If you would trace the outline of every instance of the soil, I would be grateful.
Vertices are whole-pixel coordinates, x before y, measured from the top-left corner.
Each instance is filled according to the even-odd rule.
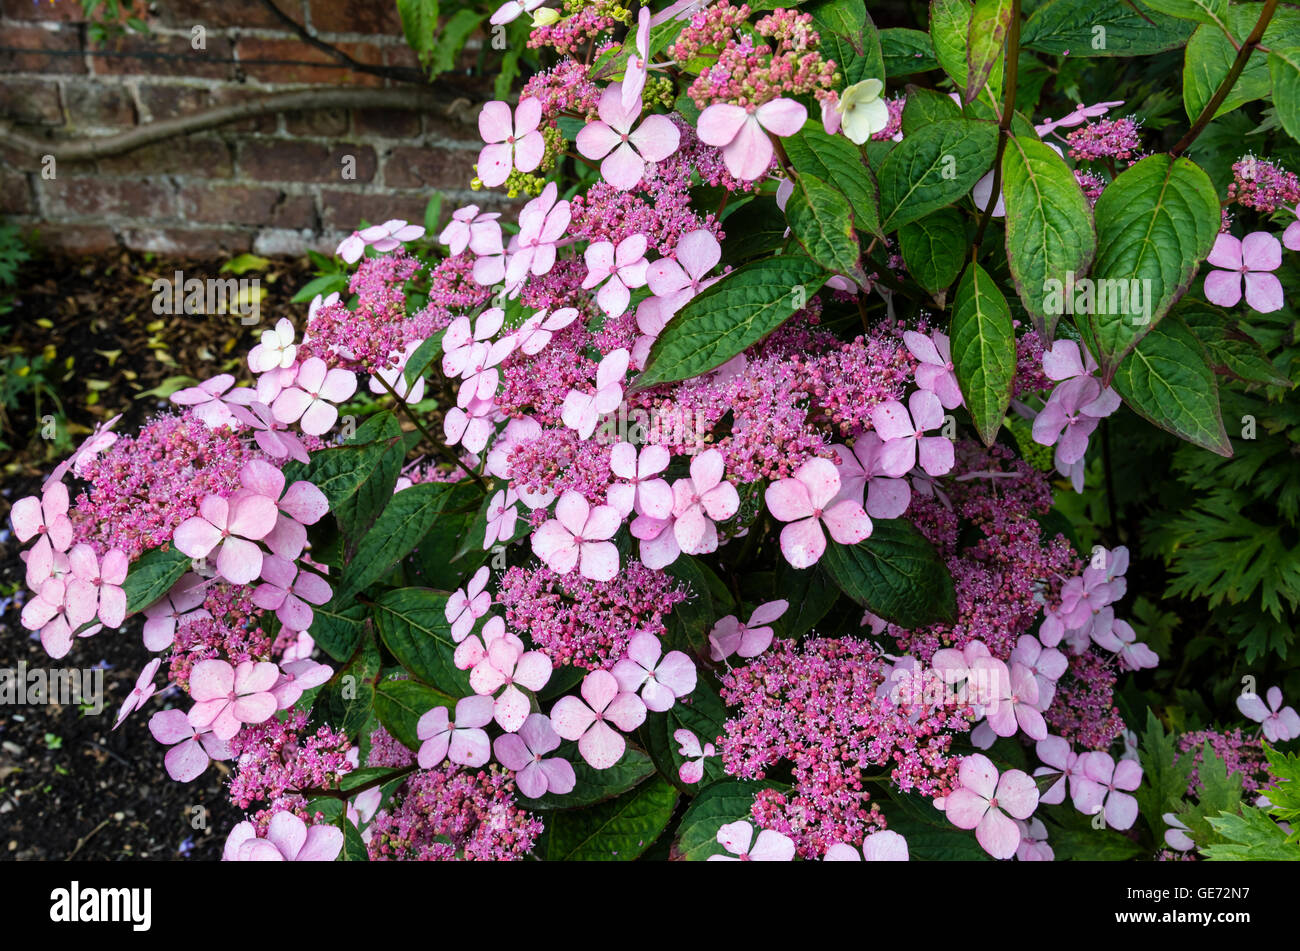
[[[103,668],[103,708],[98,715],[84,715],[76,704],[0,705],[0,858],[26,860],[219,859],[224,832],[241,817],[222,792],[230,772],[217,763],[190,784],[175,783],[164,773],[164,748],[148,734],[147,718],[173,701],[156,697],[113,732],[117,711],[151,656],[141,643],[139,619],[79,642],[67,658],[52,662],[34,636],[18,623],[25,591],[19,545],[8,528],[10,502],[38,490],[46,472],[98,423],[122,412],[118,430],[129,433],[166,404],[153,390],[175,377],[190,377],[186,384],[237,369],[259,334],[281,316],[302,319],[307,307],[289,300],[311,277],[306,260],[272,259],[241,276],[258,277],[265,292],[259,325],[243,326],[235,316],[158,316],[152,307],[155,278],[231,278],[220,270],[225,261],[174,261],[143,254],[122,253],[76,260],[52,258],[31,263],[21,275],[11,313],[0,317],[3,354],[44,355],[48,361],[40,408],[31,389],[7,409],[0,460],[4,475],[0,504],[0,669]],[[53,395],[69,415],[51,439],[41,437],[41,416],[55,412]]]

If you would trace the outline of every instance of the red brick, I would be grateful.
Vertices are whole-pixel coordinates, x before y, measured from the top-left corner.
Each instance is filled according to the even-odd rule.
[[[229,145],[220,139],[208,137],[186,137],[158,142],[132,151],[99,159],[97,163],[101,173],[128,175],[161,175],[196,174],[208,178],[230,178],[233,174],[233,161]]]
[[[114,216],[156,219],[173,217],[175,207],[174,196],[170,187],[152,182],[139,180],[75,177],[61,177],[54,180],[39,182],[43,206],[49,218],[64,218]]]
[[[0,53],[0,72],[35,72],[45,74],[85,74],[86,68],[82,55],[68,55],[82,50],[79,32],[73,27],[49,29],[34,26],[5,27],[2,45],[28,51],[16,53]]]
[[[123,244],[130,249],[180,257],[209,258],[219,255],[237,253],[250,250],[254,232],[246,229],[231,230],[204,228],[129,227],[121,230],[120,237]]]
[[[40,124],[60,124],[63,120],[58,87],[56,82],[38,79],[10,79],[0,85],[0,115],[21,123]]]
[[[399,146],[386,151],[384,161],[384,183],[387,188],[403,188],[467,189],[473,174],[472,165],[476,158],[473,152]]]
[[[136,122],[135,106],[126,88],[119,85],[109,85],[98,82],[73,82],[64,87],[63,104],[67,112],[70,126],[111,127],[133,126]]]
[[[320,194],[322,220],[325,226],[347,233],[358,228],[363,220],[372,224],[393,218],[402,218],[406,220],[422,223],[429,196],[425,194],[413,195],[402,195],[358,189],[323,189]]]
[[[402,35],[402,26],[395,4],[389,0],[328,0],[309,0],[311,26],[317,31],[331,33],[348,33]]]
[[[187,220],[205,223],[226,223],[238,225],[265,225],[282,228],[309,229],[316,226],[314,202],[310,195],[290,195],[276,188],[261,186],[215,186],[208,182],[183,186],[178,195],[179,215]]]
[[[380,78],[358,73],[328,54],[298,39],[268,39],[257,37],[240,37],[237,47],[241,70],[249,77],[278,84],[301,83],[326,83],[334,85],[360,85],[377,86],[383,84]],[[382,61],[382,52],[372,44],[339,44],[339,48],[361,62],[376,64]]]
[[[185,115],[207,110],[217,106],[259,97],[265,94],[257,90],[234,88],[216,88],[151,84],[139,86],[138,93],[141,103],[151,122]],[[242,120],[219,127],[221,133],[240,132],[275,133],[278,127],[277,117],[273,115],[264,115]]]
[[[425,134],[441,145],[463,144],[466,148],[472,150],[476,157],[483,144],[478,131],[477,122],[478,107],[470,108],[467,102],[464,111],[459,114],[464,121],[457,118],[449,118],[427,113],[423,116],[425,128]]]
[[[6,169],[0,171],[0,214],[11,215],[33,213],[35,210],[27,175],[20,171]]]
[[[337,138],[347,134],[349,118],[346,110],[333,109],[329,110],[314,110],[303,112],[286,113],[284,117],[285,130],[290,135],[295,137],[304,136],[308,137]]]
[[[75,225],[39,223],[30,230],[31,239],[39,246],[46,249],[74,255],[91,255],[114,249],[119,246],[117,237],[110,227],[102,225]]]
[[[405,43],[398,45],[384,46],[384,61],[385,65],[404,67],[417,70],[421,68],[417,54]]]
[[[82,22],[86,19],[79,0],[43,0],[39,3],[34,0],[4,0],[0,5],[4,18],[14,20],[41,21]]]
[[[358,136],[403,139],[417,138],[421,133],[421,122],[419,113],[400,110],[354,110],[353,117],[355,131]]]
[[[93,49],[92,63],[95,73],[103,75],[145,75],[182,76],[215,79],[236,79],[232,41],[209,32],[206,36],[205,49],[193,49],[189,37],[129,34],[108,39]]]
[[[347,184],[371,182],[377,169],[374,149],[367,145],[343,144],[331,147],[321,144],[288,140],[246,140],[240,147],[239,168],[242,175],[260,181],[310,182]],[[344,179],[342,159],[349,154],[356,158],[355,179]]]
[[[209,0],[170,0],[160,4],[157,21],[165,26],[184,29],[200,24],[211,30],[231,27],[285,29],[283,21],[273,15],[260,0],[223,0],[216,2]],[[301,24],[303,15],[302,0],[275,0],[276,7]]]

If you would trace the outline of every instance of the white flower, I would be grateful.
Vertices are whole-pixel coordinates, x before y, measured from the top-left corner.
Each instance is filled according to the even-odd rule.
[[[835,107],[841,118],[841,126],[846,137],[856,144],[862,145],[872,136],[886,128],[890,120],[889,109],[881,97],[884,87],[880,80],[871,77],[845,89]]]

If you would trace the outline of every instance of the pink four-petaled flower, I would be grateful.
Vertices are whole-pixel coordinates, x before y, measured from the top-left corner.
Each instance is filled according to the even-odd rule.
[[[598,669],[587,674],[580,688],[581,697],[571,695],[561,698],[552,709],[551,722],[556,732],[563,738],[577,741],[579,751],[588,764],[597,769],[607,769],[620,761],[627,744],[618,730],[628,732],[640,726],[646,718],[646,705],[633,693],[621,690],[617,679],[610,672]]]
[[[838,544],[853,545],[868,537],[873,529],[871,519],[860,504],[852,499],[840,497],[841,482],[835,464],[824,458],[814,458],[803,463],[791,478],[781,479],[768,486],[765,493],[766,504],[773,517],[788,524],[781,531],[780,544],[783,555],[793,567],[801,569],[815,565],[825,552],[826,542],[823,527]]]

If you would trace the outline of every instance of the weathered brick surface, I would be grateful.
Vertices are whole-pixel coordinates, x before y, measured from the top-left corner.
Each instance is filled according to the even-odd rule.
[[[321,192],[320,199],[323,219],[326,225],[338,232],[349,232],[358,228],[363,220],[373,224],[393,217],[422,223],[429,195],[399,195],[391,193],[380,196],[360,190],[328,189]]]
[[[7,116],[22,124],[58,124],[63,120],[58,86],[45,80],[8,78],[0,83],[0,115]]]
[[[69,125],[74,128],[128,127],[136,123],[136,110],[129,90],[122,86],[87,83],[70,85],[63,93],[63,104]]]
[[[7,26],[3,32],[3,46],[16,49],[21,52],[0,52],[0,73],[84,74],[86,70],[84,59],[79,53],[82,47],[79,33],[74,29],[47,29],[42,26],[15,26]]]
[[[240,146],[239,169],[242,176],[257,181],[328,183],[367,183],[374,179],[377,163],[375,151],[371,146],[359,144],[330,144],[282,139],[249,139]],[[355,177],[345,179],[344,174],[354,172]]]
[[[140,125],[175,119],[284,90],[349,86],[378,89],[394,82],[359,71],[308,44],[259,0],[132,0],[130,13],[148,22],[148,34],[129,31],[91,42],[80,0],[0,0],[0,45],[17,50],[0,54],[0,118],[39,143],[36,153],[0,145],[0,213],[39,233],[46,246],[83,254],[120,246],[171,254],[209,256],[252,249],[262,253],[332,252],[341,237],[361,224],[398,217],[419,221],[432,190],[442,190],[449,206],[471,201],[490,205],[496,198],[467,190],[479,143],[474,125],[389,108],[312,110],[244,119],[121,153],[77,162],[59,160],[54,178],[41,175],[43,150],[62,140],[114,135]],[[405,43],[393,0],[274,0],[279,10],[363,64],[419,69],[417,60]],[[204,49],[193,48],[193,27],[203,26]],[[344,156],[355,159],[355,177],[344,179]]]
[[[99,177],[68,177],[61,175],[54,180],[40,182],[45,212],[57,218],[71,219],[110,216],[168,219],[175,216],[175,192],[169,185],[148,180],[114,179]]]
[[[394,146],[384,157],[384,181],[387,186],[397,188],[417,188],[447,190],[468,188],[472,175],[471,166],[476,157],[473,152],[423,147]]]
[[[180,174],[197,169],[201,169],[204,179],[229,179],[233,173],[233,157],[230,145],[221,138],[210,136],[190,136],[160,142],[121,154],[97,159],[97,167],[102,175],[144,175],[163,176],[169,174]]]
[[[178,210],[182,217],[196,222],[220,224],[227,223],[238,225],[267,225],[272,227],[298,229],[311,229],[315,227],[316,219],[314,200],[310,194],[289,194],[282,190],[268,186],[234,185],[230,186],[201,183],[182,187],[178,194]]]
[[[236,79],[236,65],[232,62],[234,46],[231,41],[209,32],[203,49],[194,49],[188,36],[145,35],[131,34],[110,38],[92,48],[91,61],[96,74],[109,76],[128,75],[170,76],[226,80]]]

